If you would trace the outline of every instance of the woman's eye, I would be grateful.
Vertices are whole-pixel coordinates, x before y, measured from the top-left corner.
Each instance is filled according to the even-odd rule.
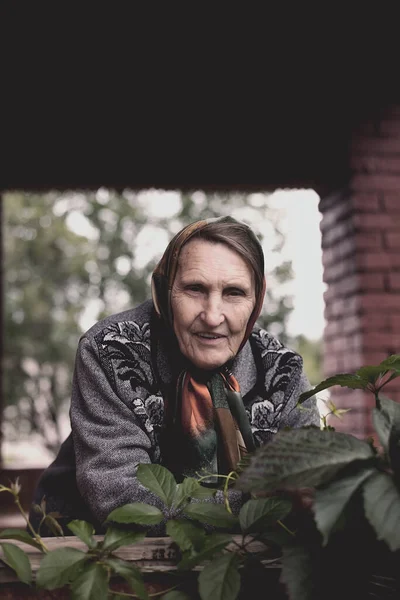
[[[230,289],[227,291],[228,295],[233,296],[243,296],[244,294],[244,292],[242,290],[238,289]]]
[[[192,284],[194,285],[187,285],[185,289],[188,291],[196,292],[200,292],[201,291],[201,287],[198,285]]]

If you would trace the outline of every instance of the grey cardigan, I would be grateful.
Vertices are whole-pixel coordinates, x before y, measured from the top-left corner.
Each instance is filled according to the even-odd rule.
[[[147,502],[163,508],[153,494],[142,487],[135,475],[139,463],[162,462],[163,458],[160,437],[165,421],[164,406],[164,391],[173,380],[170,356],[171,350],[162,334],[154,341],[151,324],[154,314],[152,302],[148,300],[136,308],[111,316],[99,322],[81,337],[77,351],[70,413],[76,462],[76,480],[80,494],[100,524],[114,508],[135,501]],[[303,371],[303,360],[298,354],[287,348],[264,330],[256,326],[249,340],[235,359],[232,370],[238,380],[256,444],[265,444],[280,429],[287,426],[294,427],[321,423],[314,397],[305,404],[310,410],[299,410],[296,406],[300,393],[310,388]]]

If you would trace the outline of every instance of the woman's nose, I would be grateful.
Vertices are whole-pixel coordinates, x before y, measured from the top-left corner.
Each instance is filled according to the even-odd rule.
[[[222,307],[222,303],[220,298],[212,297],[210,296],[206,301],[203,307],[203,310],[201,314],[201,317],[204,323],[209,327],[216,327],[220,325],[224,320],[224,316]]]

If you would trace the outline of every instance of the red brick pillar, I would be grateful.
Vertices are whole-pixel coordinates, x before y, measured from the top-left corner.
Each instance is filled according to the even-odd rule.
[[[320,200],[324,276],[328,287],[325,295],[327,323],[324,334],[324,370],[326,377],[341,372],[353,372],[360,366],[378,363],[390,354],[400,353],[400,107],[394,107],[354,131],[350,152],[350,164],[352,173],[348,188]],[[330,396],[337,406],[351,408],[341,421],[334,419],[330,422],[337,430],[349,432],[363,438],[372,432],[371,412],[374,402],[373,395],[334,387]],[[400,377],[385,388],[386,395],[400,402]]]

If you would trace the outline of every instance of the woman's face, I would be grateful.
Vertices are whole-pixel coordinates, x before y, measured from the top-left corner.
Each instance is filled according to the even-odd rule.
[[[254,277],[250,268],[241,256],[224,244],[195,239],[188,242],[180,253],[177,273],[173,284],[171,297],[174,331],[182,353],[196,366],[203,369],[213,369],[221,366],[236,355],[245,334],[247,324],[255,305]]]

